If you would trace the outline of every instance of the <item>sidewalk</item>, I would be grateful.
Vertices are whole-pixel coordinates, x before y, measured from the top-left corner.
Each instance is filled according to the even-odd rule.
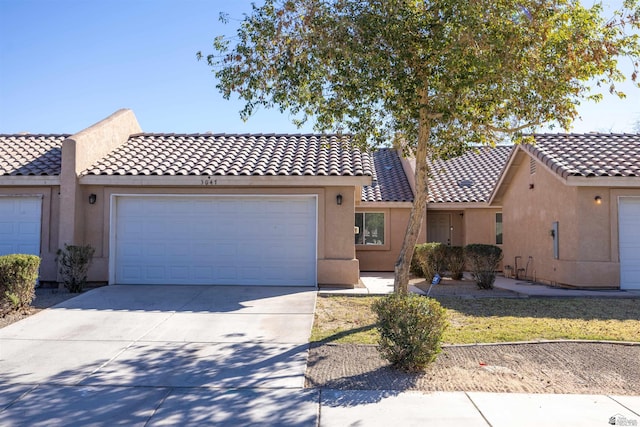
[[[429,393],[386,391],[350,391],[321,390],[320,426],[327,427],[351,425],[374,426],[402,425],[413,426],[522,426],[579,426],[640,425],[640,396],[570,395],[464,392],[441,392]]]

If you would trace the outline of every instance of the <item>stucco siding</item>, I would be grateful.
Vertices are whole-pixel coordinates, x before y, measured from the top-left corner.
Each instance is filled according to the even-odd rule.
[[[615,199],[608,187],[580,187],[567,185],[560,178],[538,163],[532,172],[529,157],[521,153],[519,162],[514,162],[513,178],[503,196],[504,247],[504,264],[515,268],[516,256],[520,270],[519,276],[550,284],[586,287],[619,287],[619,264],[616,258],[617,236],[613,236],[612,224],[617,222],[617,208],[612,208]],[[558,221],[558,259],[554,258],[554,237],[550,234],[555,221]],[[601,205],[595,202],[595,196],[601,196]]]
[[[528,270],[519,272],[519,276],[525,275],[533,279],[557,282],[571,276],[572,265],[567,264],[567,261],[575,261],[577,244],[576,239],[578,228],[576,213],[577,203],[577,190],[562,184],[555,176],[539,165],[532,175],[528,156],[522,154],[523,160],[516,167],[515,174],[503,198],[504,256],[504,264],[515,268],[516,260],[519,268],[524,268]],[[559,259],[553,259],[553,239],[550,233],[554,221],[559,222]]]

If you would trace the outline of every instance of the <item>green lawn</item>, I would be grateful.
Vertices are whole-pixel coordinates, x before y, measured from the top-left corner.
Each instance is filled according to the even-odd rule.
[[[547,339],[576,339],[595,340],[640,341],[640,299],[570,298],[537,298],[523,299],[501,298],[465,299],[453,297],[440,297],[439,302],[446,308],[450,325],[444,333],[444,342],[449,344],[502,342]],[[319,296],[317,302],[315,319],[311,340],[327,342],[373,344],[377,342],[377,332],[375,328],[375,316],[371,310],[371,303],[381,297],[361,296]]]

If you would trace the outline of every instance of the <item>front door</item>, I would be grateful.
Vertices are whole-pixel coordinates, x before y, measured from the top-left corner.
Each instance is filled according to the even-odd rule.
[[[427,242],[437,242],[449,245],[451,244],[451,215],[447,214],[429,213],[427,217]]]

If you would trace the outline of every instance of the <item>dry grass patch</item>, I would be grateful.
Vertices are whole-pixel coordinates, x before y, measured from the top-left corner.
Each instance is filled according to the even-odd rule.
[[[444,335],[444,342],[452,344],[467,343],[481,343],[557,339],[609,340],[618,341],[640,341],[640,299],[574,298],[531,298],[527,299],[497,298],[467,299],[452,297],[437,298],[446,309],[450,325]],[[327,342],[373,344],[377,342],[376,320],[370,304],[380,297],[362,296],[323,296],[318,298],[311,340]]]

